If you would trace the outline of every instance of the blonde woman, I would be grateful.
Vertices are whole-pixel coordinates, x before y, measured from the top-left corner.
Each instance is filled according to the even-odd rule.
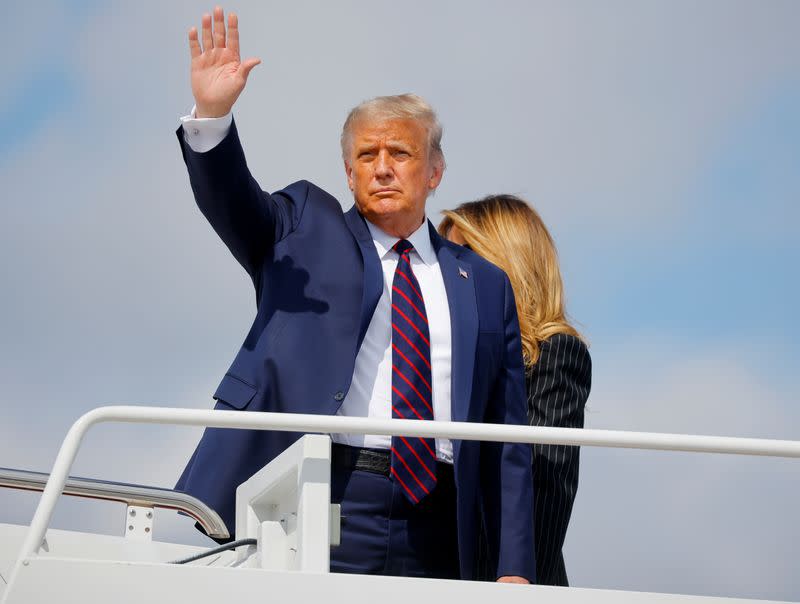
[[[563,287],[554,243],[539,215],[524,201],[512,195],[495,195],[461,205],[454,210],[444,212],[445,217],[439,227],[440,234],[454,242],[468,247],[504,270],[510,279],[516,300],[526,372],[529,421],[531,425],[583,428],[584,409],[591,385],[591,359],[583,339],[567,319],[564,310]],[[578,484],[579,448],[559,445],[533,445],[536,556],[537,584],[568,585],[562,550]]]

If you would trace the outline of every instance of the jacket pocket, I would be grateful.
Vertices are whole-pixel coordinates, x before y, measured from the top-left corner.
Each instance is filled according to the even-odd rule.
[[[231,374],[226,374],[216,390],[213,397],[219,401],[226,403],[232,407],[240,410],[245,408],[255,396],[257,389],[239,378]]]

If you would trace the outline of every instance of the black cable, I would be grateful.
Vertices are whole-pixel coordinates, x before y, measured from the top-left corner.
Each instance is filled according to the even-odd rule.
[[[229,542],[225,544],[185,558],[172,561],[168,564],[185,564],[194,561],[219,553],[242,546],[249,545],[257,545],[257,539],[253,538],[247,538]]]

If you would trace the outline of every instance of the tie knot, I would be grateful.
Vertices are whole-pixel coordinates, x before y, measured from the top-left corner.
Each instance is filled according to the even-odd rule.
[[[392,247],[401,257],[405,254],[414,249],[412,244],[406,239],[401,239]]]

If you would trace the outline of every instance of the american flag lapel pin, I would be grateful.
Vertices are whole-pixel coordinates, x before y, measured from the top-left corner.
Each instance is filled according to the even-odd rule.
[[[464,279],[468,279],[468,274],[466,270],[460,267],[458,268],[459,274],[459,276]]]

